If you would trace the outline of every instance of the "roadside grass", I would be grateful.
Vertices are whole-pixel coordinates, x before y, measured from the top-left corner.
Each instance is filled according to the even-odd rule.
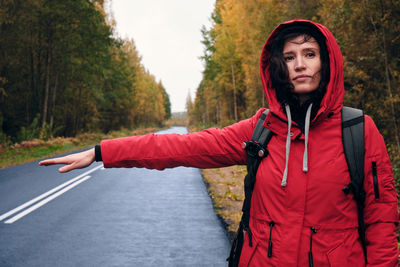
[[[62,144],[64,145],[47,146],[24,148],[18,149],[14,149],[0,154],[0,168],[3,168],[31,161],[45,157],[72,150],[75,148],[72,144]]]
[[[203,178],[207,186],[209,194],[212,200],[215,211],[225,226],[227,231],[229,240],[232,242],[240,222],[242,212],[241,211],[244,195],[243,183],[244,177],[247,172],[245,166],[236,165],[229,167],[213,169],[206,169],[202,170]]]
[[[141,128],[132,130],[122,129],[119,131],[113,131],[107,134],[95,133],[90,133],[80,134],[73,138],[69,137],[62,137],[52,138],[48,140],[34,139],[7,146],[0,145],[0,169],[25,163],[40,159],[47,158],[61,154],[84,148],[87,148],[99,143],[101,140],[106,139],[137,135],[158,131],[161,128]]]

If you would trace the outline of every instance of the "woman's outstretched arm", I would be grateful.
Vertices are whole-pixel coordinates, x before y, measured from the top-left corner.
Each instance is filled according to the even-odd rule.
[[[67,164],[59,169],[60,172],[67,172],[74,169],[83,168],[89,166],[94,160],[103,162],[105,168],[120,167],[141,167],[161,170],[181,166],[201,168],[213,168],[241,164],[246,164],[247,155],[241,146],[244,141],[250,140],[255,126],[264,109],[260,109],[252,118],[247,119],[226,127],[222,129],[212,128],[199,132],[181,135],[177,134],[151,134],[114,139],[104,140],[93,149],[63,157],[41,161],[38,165]]]
[[[90,149],[82,152],[69,155],[62,157],[44,160],[39,162],[39,165],[48,166],[48,165],[61,164],[66,164],[66,166],[61,167],[58,172],[64,173],[70,171],[74,169],[79,169],[84,168],[92,164],[95,158],[95,152],[94,148]]]

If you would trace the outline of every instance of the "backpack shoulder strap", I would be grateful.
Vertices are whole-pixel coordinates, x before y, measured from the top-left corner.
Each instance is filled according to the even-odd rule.
[[[241,223],[243,224],[243,228],[249,233],[249,243],[251,247],[251,231],[249,227],[249,220],[252,194],[256,180],[256,176],[258,168],[263,158],[268,155],[267,145],[271,138],[273,134],[271,131],[263,126],[265,120],[269,111],[268,109],[262,113],[254,129],[252,137],[250,141],[245,142],[243,147],[247,153],[247,174],[244,180],[244,188],[245,198],[243,204],[242,211],[243,211]]]
[[[266,109],[261,115],[259,119],[258,120],[252,135],[251,141],[259,143],[262,147],[265,147],[268,143],[272,136],[272,132],[268,129],[263,126],[265,120],[269,112],[269,109]]]
[[[244,193],[245,197],[242,208],[242,216],[236,236],[233,241],[229,257],[227,259],[229,267],[234,267],[238,266],[244,239],[244,231],[247,232],[249,239],[249,246],[252,247],[252,233],[249,224],[251,201],[252,194],[256,178],[256,174],[261,161],[268,153],[266,147],[273,134],[271,131],[263,126],[265,120],[269,112],[268,108],[261,115],[257,122],[252,135],[251,140],[243,143],[243,147],[247,153],[247,170],[248,172],[244,180]]]
[[[364,143],[364,116],[363,111],[358,109],[347,107],[342,107],[342,138],[344,150],[351,178],[351,180],[362,188],[364,177],[364,152],[365,148]]]
[[[342,138],[344,151],[350,175],[351,180],[348,186],[342,189],[347,195],[351,190],[357,203],[358,213],[359,232],[360,238],[364,251],[364,255],[366,260],[366,245],[365,234],[364,211],[365,202],[364,179],[364,157],[365,153],[364,136],[364,114],[362,110],[343,106],[342,111]]]

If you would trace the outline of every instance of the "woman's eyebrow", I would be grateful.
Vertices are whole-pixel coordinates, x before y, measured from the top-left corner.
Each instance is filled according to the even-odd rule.
[[[315,52],[319,52],[319,48],[317,47],[307,47],[300,50],[303,52],[310,52],[308,51]],[[282,54],[285,55],[291,54],[295,54],[296,53],[292,50],[287,50],[289,51],[283,51]]]
[[[319,51],[320,50],[319,47],[306,47],[301,50],[305,51]]]

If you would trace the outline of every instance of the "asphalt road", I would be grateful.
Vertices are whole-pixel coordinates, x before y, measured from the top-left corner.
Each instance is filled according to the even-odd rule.
[[[0,266],[196,266],[225,266],[230,246],[225,232],[213,209],[212,204],[198,169],[181,167],[162,171],[134,168],[104,169],[100,163],[96,163],[85,169],[76,170],[66,174],[59,174],[57,170],[59,166],[39,167],[38,161],[0,170]],[[186,129],[182,127],[175,127],[161,133],[185,133]]]

